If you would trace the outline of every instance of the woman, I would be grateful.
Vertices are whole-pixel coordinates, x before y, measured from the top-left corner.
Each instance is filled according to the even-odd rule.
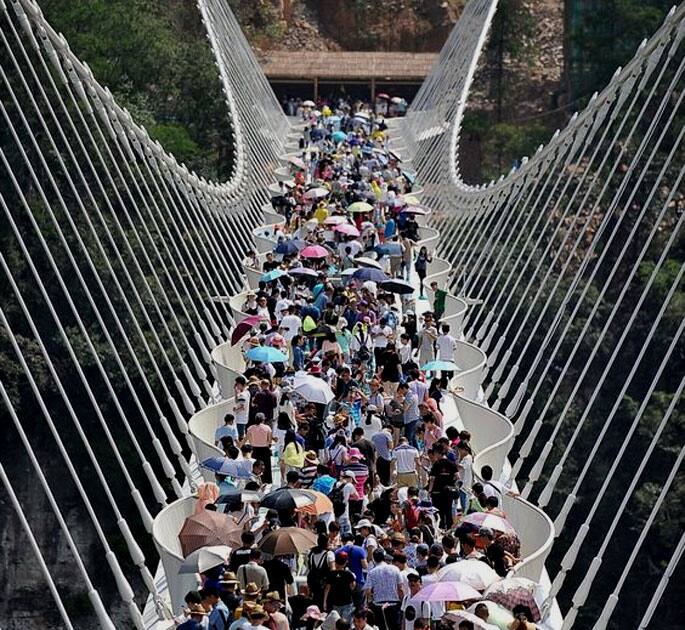
[[[432,257],[428,252],[426,247],[422,246],[419,251],[414,266],[420,281],[419,294],[419,299],[425,299],[424,290],[424,281],[427,274],[427,268],[429,263],[432,262]]]
[[[346,438],[344,434],[336,434],[332,443],[328,450],[328,456],[329,466],[334,477],[337,477],[337,474],[341,469],[347,458],[348,451]]]
[[[461,507],[462,514],[466,514],[472,486],[473,482],[473,460],[472,451],[469,442],[461,440],[457,446],[459,458],[459,475],[461,483],[459,490],[459,500]]]
[[[279,401],[278,412],[274,436],[277,446],[277,455],[281,455],[285,446],[284,439],[287,431],[295,429],[294,412],[294,407],[291,398],[291,389],[288,385],[281,389],[281,395]]]
[[[320,607],[323,605],[323,594],[327,576],[335,567],[335,559],[334,554],[329,548],[329,539],[327,534],[319,534],[316,546],[310,550],[307,560],[307,582],[312,599],[315,604]]]
[[[273,437],[271,429],[265,422],[265,416],[262,412],[255,414],[254,423],[246,430],[245,442],[250,444],[253,448],[253,457],[257,460],[263,462],[265,468],[262,477],[262,483],[267,484],[272,482],[271,461],[271,446],[273,441]]]
[[[339,366],[343,362],[343,353],[340,345],[337,340],[336,333],[332,330],[327,333],[322,345],[321,350],[322,355],[325,356],[330,352]]]
[[[389,343],[382,355],[380,364],[379,375],[385,391],[389,392],[389,395],[394,396],[402,375],[401,364],[401,360],[393,343]]]
[[[294,470],[299,473],[304,464],[305,451],[303,447],[299,442],[293,429],[285,432],[284,447],[280,464],[281,476],[284,480],[288,471]]]

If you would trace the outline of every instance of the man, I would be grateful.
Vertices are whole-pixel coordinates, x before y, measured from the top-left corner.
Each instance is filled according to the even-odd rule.
[[[353,600],[357,608],[363,606],[363,590],[366,579],[366,573],[368,569],[367,552],[363,547],[364,541],[364,537],[360,534],[355,535],[351,533],[346,533],[341,536],[343,545],[338,551],[347,553],[348,567],[355,576],[356,587],[353,596]]]
[[[496,497],[499,499],[507,490],[502,483],[493,479],[493,471],[492,467],[488,465],[484,465],[481,469],[481,477],[483,480],[483,491],[486,497]]]
[[[290,628],[288,620],[285,614],[281,610],[284,600],[278,592],[268,592],[263,601],[263,606],[268,616],[266,626],[271,630],[289,630]]]
[[[292,305],[292,301],[288,297],[288,291],[282,290],[279,295],[279,298],[276,303],[275,308],[275,313],[277,322],[282,325],[282,321]]]
[[[290,304],[285,308],[283,317],[280,324],[283,336],[290,346],[295,337],[299,332],[302,325],[302,319],[296,314],[294,305]]]
[[[396,481],[398,487],[413,487],[418,485],[418,471],[420,464],[420,455],[417,449],[409,443],[407,437],[401,437],[398,445],[393,451],[393,455],[397,472]]]
[[[253,532],[249,531],[242,531],[241,538],[242,545],[232,551],[229,557],[229,570],[235,574],[240,566],[249,562],[250,558],[250,554],[255,542],[255,536]]]
[[[371,441],[376,452],[376,471],[379,477],[380,482],[386,487],[390,485],[391,477],[392,451],[393,447],[392,432],[391,427],[385,425],[382,430],[371,437]]]
[[[415,622],[421,619],[430,619],[431,609],[429,602],[410,602],[410,600],[416,596],[422,587],[422,579],[420,575],[416,574],[412,574],[408,576],[408,592],[403,599],[401,606],[401,610],[403,619],[403,630],[416,630]]]
[[[189,619],[177,626],[177,630],[201,630],[204,628],[203,621],[208,614],[205,608],[199,603],[190,603],[186,611],[189,617]]]
[[[294,583],[294,580],[291,569],[282,556],[276,556],[263,562],[262,566],[266,572],[269,578],[269,583],[268,588],[270,594],[277,593],[281,598],[285,602],[286,594],[286,586]]]
[[[409,593],[409,586],[408,577],[414,575],[418,575],[417,571],[407,566],[407,558],[405,553],[401,551],[396,551],[392,554],[393,558],[393,565],[399,569],[402,579],[404,593]],[[401,537],[401,534],[397,535]]]
[[[269,578],[266,571],[261,565],[261,559],[262,557],[261,550],[254,548],[250,550],[249,561],[239,567],[236,573],[241,589],[245,589],[249,583],[253,583],[257,585],[262,592],[267,592],[269,584]]]
[[[270,427],[273,423],[274,417],[274,410],[278,407],[278,402],[275,394],[271,389],[271,385],[268,379],[262,379],[260,383],[260,389],[252,398],[251,405],[255,412],[255,418],[258,413],[264,414],[264,423]]]
[[[231,622],[229,609],[220,598],[219,592],[216,588],[206,587],[201,590],[203,601],[207,601],[210,604],[211,610],[208,621],[208,630],[228,630]]]
[[[225,571],[219,581],[220,589],[220,597],[228,609],[231,618],[233,618],[236,609],[239,608],[242,602],[242,598],[237,591],[238,581],[234,573],[230,571]]]
[[[241,441],[244,437],[250,408],[250,394],[247,388],[247,384],[246,379],[242,376],[237,376],[234,385],[234,391],[235,401],[233,407],[233,413],[235,417],[236,427],[238,433],[238,437]]]
[[[456,340],[450,333],[450,328],[449,324],[443,324],[441,328],[442,334],[437,338],[436,343],[438,354],[438,359],[444,361],[453,362],[457,344]],[[443,371],[441,373],[442,387],[446,389],[450,379],[454,376],[454,371]]]
[[[393,334],[392,328],[389,326],[385,317],[381,317],[378,323],[371,328],[371,335],[373,343],[373,350],[376,367],[377,366],[381,365],[383,355]]]
[[[454,490],[458,468],[455,463],[448,459],[444,451],[436,445],[430,454],[433,463],[430,469],[428,491],[435,506],[438,510],[440,515],[440,526],[445,530],[450,529],[453,521],[452,508],[454,497]]]
[[[375,566],[369,572],[365,588],[368,600],[375,615],[379,630],[394,630],[399,626],[400,616],[400,605],[405,593],[403,589],[400,571],[395,566],[385,563],[386,554],[383,549],[377,549],[373,555]]]
[[[433,293],[434,297],[433,307],[433,311],[437,320],[439,321],[444,313],[445,309],[445,299],[448,293],[443,289],[441,289],[436,281],[430,282],[430,287]]]
[[[357,523],[356,527],[363,540],[363,547],[366,551],[367,555],[367,561],[372,550],[378,548],[378,542],[374,532],[375,532],[373,524],[367,519],[362,519]]]
[[[347,568],[348,560],[348,554],[344,551],[338,551],[335,555],[335,568],[326,575],[326,585],[324,589],[323,604],[324,610],[334,610],[338,612],[341,618],[348,623],[351,619],[354,606],[353,601],[353,597],[356,586],[356,576]]]
[[[368,624],[368,620],[367,611],[362,608],[360,609],[356,609],[353,614],[353,630],[374,630],[374,627]]]
[[[336,382],[335,395],[337,401],[341,402],[345,400],[351,390],[359,387],[359,384],[352,377],[350,367],[343,366],[340,370],[339,377]]]
[[[214,438],[215,440],[215,445],[220,447],[222,442],[222,438],[228,437],[232,438],[236,443],[239,437],[235,422],[235,418],[234,414],[229,413],[224,415],[224,424],[216,429]]]
[[[408,383],[401,383],[398,387],[398,393],[403,394],[402,407],[403,412],[404,434],[409,444],[415,447],[416,443],[415,435],[420,415],[418,405],[418,397],[410,389]]]

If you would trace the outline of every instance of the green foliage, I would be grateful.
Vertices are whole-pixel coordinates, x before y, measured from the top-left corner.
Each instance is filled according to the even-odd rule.
[[[212,52],[207,42],[197,9],[192,3],[173,3],[163,0],[92,0],[88,2],[74,2],[70,0],[47,0],[41,4],[48,20],[65,35],[76,55],[88,63],[98,81],[110,89],[119,103],[130,111],[133,118],[190,168],[209,178],[225,178],[230,174],[231,138],[228,114],[220,86]]]

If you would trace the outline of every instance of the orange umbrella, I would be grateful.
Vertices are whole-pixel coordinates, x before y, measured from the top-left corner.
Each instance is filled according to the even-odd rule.
[[[302,492],[312,497],[315,502],[297,509],[296,512],[303,514],[308,514],[316,516],[326,513],[333,513],[333,505],[330,499],[324,494],[317,491],[306,489],[301,489]]]
[[[184,558],[201,547],[218,545],[240,546],[240,531],[236,530],[228,515],[208,510],[204,510],[187,518],[183,525],[179,534],[179,538]]]

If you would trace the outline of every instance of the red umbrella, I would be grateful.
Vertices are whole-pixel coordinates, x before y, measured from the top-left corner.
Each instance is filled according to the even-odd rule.
[[[252,327],[260,323],[260,319],[259,316],[253,315],[247,317],[239,323],[237,325],[234,329],[231,336],[231,344],[235,345],[250,331]]]
[[[390,97],[387,93],[381,92],[376,95],[376,98],[380,99],[389,100],[390,98]]]
[[[228,515],[208,510],[204,510],[187,518],[183,525],[179,534],[179,539],[184,557],[196,550],[206,546],[221,545],[236,546],[240,539],[239,534]]]
[[[321,246],[315,245],[310,246],[306,247],[300,252],[300,256],[304,258],[324,258],[329,254],[328,250]]]

